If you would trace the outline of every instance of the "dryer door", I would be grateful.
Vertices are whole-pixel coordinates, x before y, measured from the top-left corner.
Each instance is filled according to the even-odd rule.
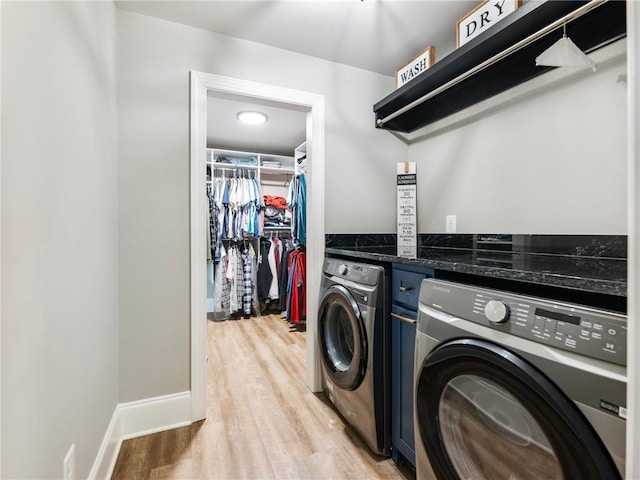
[[[320,305],[318,319],[318,336],[322,362],[327,375],[334,385],[344,390],[355,390],[361,383],[365,374],[367,362],[367,341],[364,323],[359,307],[353,297],[345,287],[338,285],[332,285],[325,293]]]
[[[525,480],[552,479],[581,480],[619,479],[620,475],[606,449],[591,426],[574,404],[545,376],[525,360],[498,345],[479,339],[458,339],[441,344],[425,358],[418,375],[416,389],[416,413],[419,432],[433,470],[438,480],[451,479],[493,480],[499,478]]]

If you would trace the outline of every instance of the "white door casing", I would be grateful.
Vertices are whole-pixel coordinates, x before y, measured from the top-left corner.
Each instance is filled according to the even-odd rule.
[[[627,409],[628,413],[626,439],[626,479],[640,479],[640,456],[638,452],[640,448],[640,326],[638,322],[640,318],[640,267],[638,261],[640,253],[640,136],[637,132],[640,127],[640,61],[638,56],[640,52],[640,1],[628,1],[627,6],[627,99],[628,185],[628,288],[627,292],[628,306],[627,367]]]
[[[307,152],[308,158],[307,215],[312,221],[307,221],[307,274],[306,278],[307,314],[306,330],[307,340],[306,363],[306,384],[311,391],[316,392],[321,390],[320,364],[316,338],[317,311],[325,241],[324,214],[324,96],[300,91],[217,75],[190,71],[190,290],[191,360],[191,417],[194,422],[206,418],[206,389],[207,381],[206,359],[207,345],[206,292],[206,231],[207,225],[206,198],[204,194],[206,146],[206,107],[208,91],[241,95],[249,98],[269,100],[309,108],[310,112],[307,116]]]

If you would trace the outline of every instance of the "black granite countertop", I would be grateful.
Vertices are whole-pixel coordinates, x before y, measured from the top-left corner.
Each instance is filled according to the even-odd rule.
[[[430,247],[419,247],[416,259],[397,257],[396,247],[392,245],[370,246],[327,246],[326,253],[332,255],[338,255],[377,262],[391,262],[428,267],[441,271],[461,273],[512,281],[533,283],[540,285],[625,297],[627,293],[627,263],[625,258],[615,258],[569,255],[559,255],[513,252],[499,252],[474,249]]]

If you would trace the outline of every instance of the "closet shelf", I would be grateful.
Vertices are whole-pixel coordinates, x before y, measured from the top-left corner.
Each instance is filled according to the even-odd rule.
[[[293,175],[294,173],[294,169],[292,168],[287,168],[267,167],[261,166],[260,169],[261,173],[266,174],[288,175]]]
[[[295,161],[293,156],[249,152],[212,148],[207,148],[207,165],[212,165],[214,170],[219,171],[248,172],[255,172],[259,181],[262,175],[268,176],[271,181],[274,176],[289,177],[295,174]],[[220,162],[215,161],[220,157],[224,157],[236,163]]]
[[[590,2],[584,1],[548,1],[542,3],[528,2],[500,22],[437,62],[418,78],[398,89],[374,105],[376,127],[400,132],[409,133],[448,116],[536,77],[554,68],[535,66],[535,57],[561,38],[562,32],[561,26],[494,63],[488,61],[537,32]],[[567,34],[581,50],[589,53],[626,36],[626,1],[606,1],[582,16],[567,22]],[[486,62],[491,64],[485,68],[475,69]],[[396,113],[406,108],[403,113]]]

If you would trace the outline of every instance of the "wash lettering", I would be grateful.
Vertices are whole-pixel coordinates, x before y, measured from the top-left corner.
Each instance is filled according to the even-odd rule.
[[[520,0],[486,0],[477,7],[458,22],[456,35],[457,39],[457,46],[460,47],[468,42],[498,22],[517,9],[520,5]]]
[[[396,71],[396,88],[398,88],[413,80],[427,70],[431,66],[432,66],[435,60],[435,49],[433,46],[429,46],[417,57],[407,64]]]
[[[406,83],[414,77],[418,75],[428,68],[426,58],[422,58],[419,62],[415,63],[412,67],[402,72],[400,76],[402,84]]]

